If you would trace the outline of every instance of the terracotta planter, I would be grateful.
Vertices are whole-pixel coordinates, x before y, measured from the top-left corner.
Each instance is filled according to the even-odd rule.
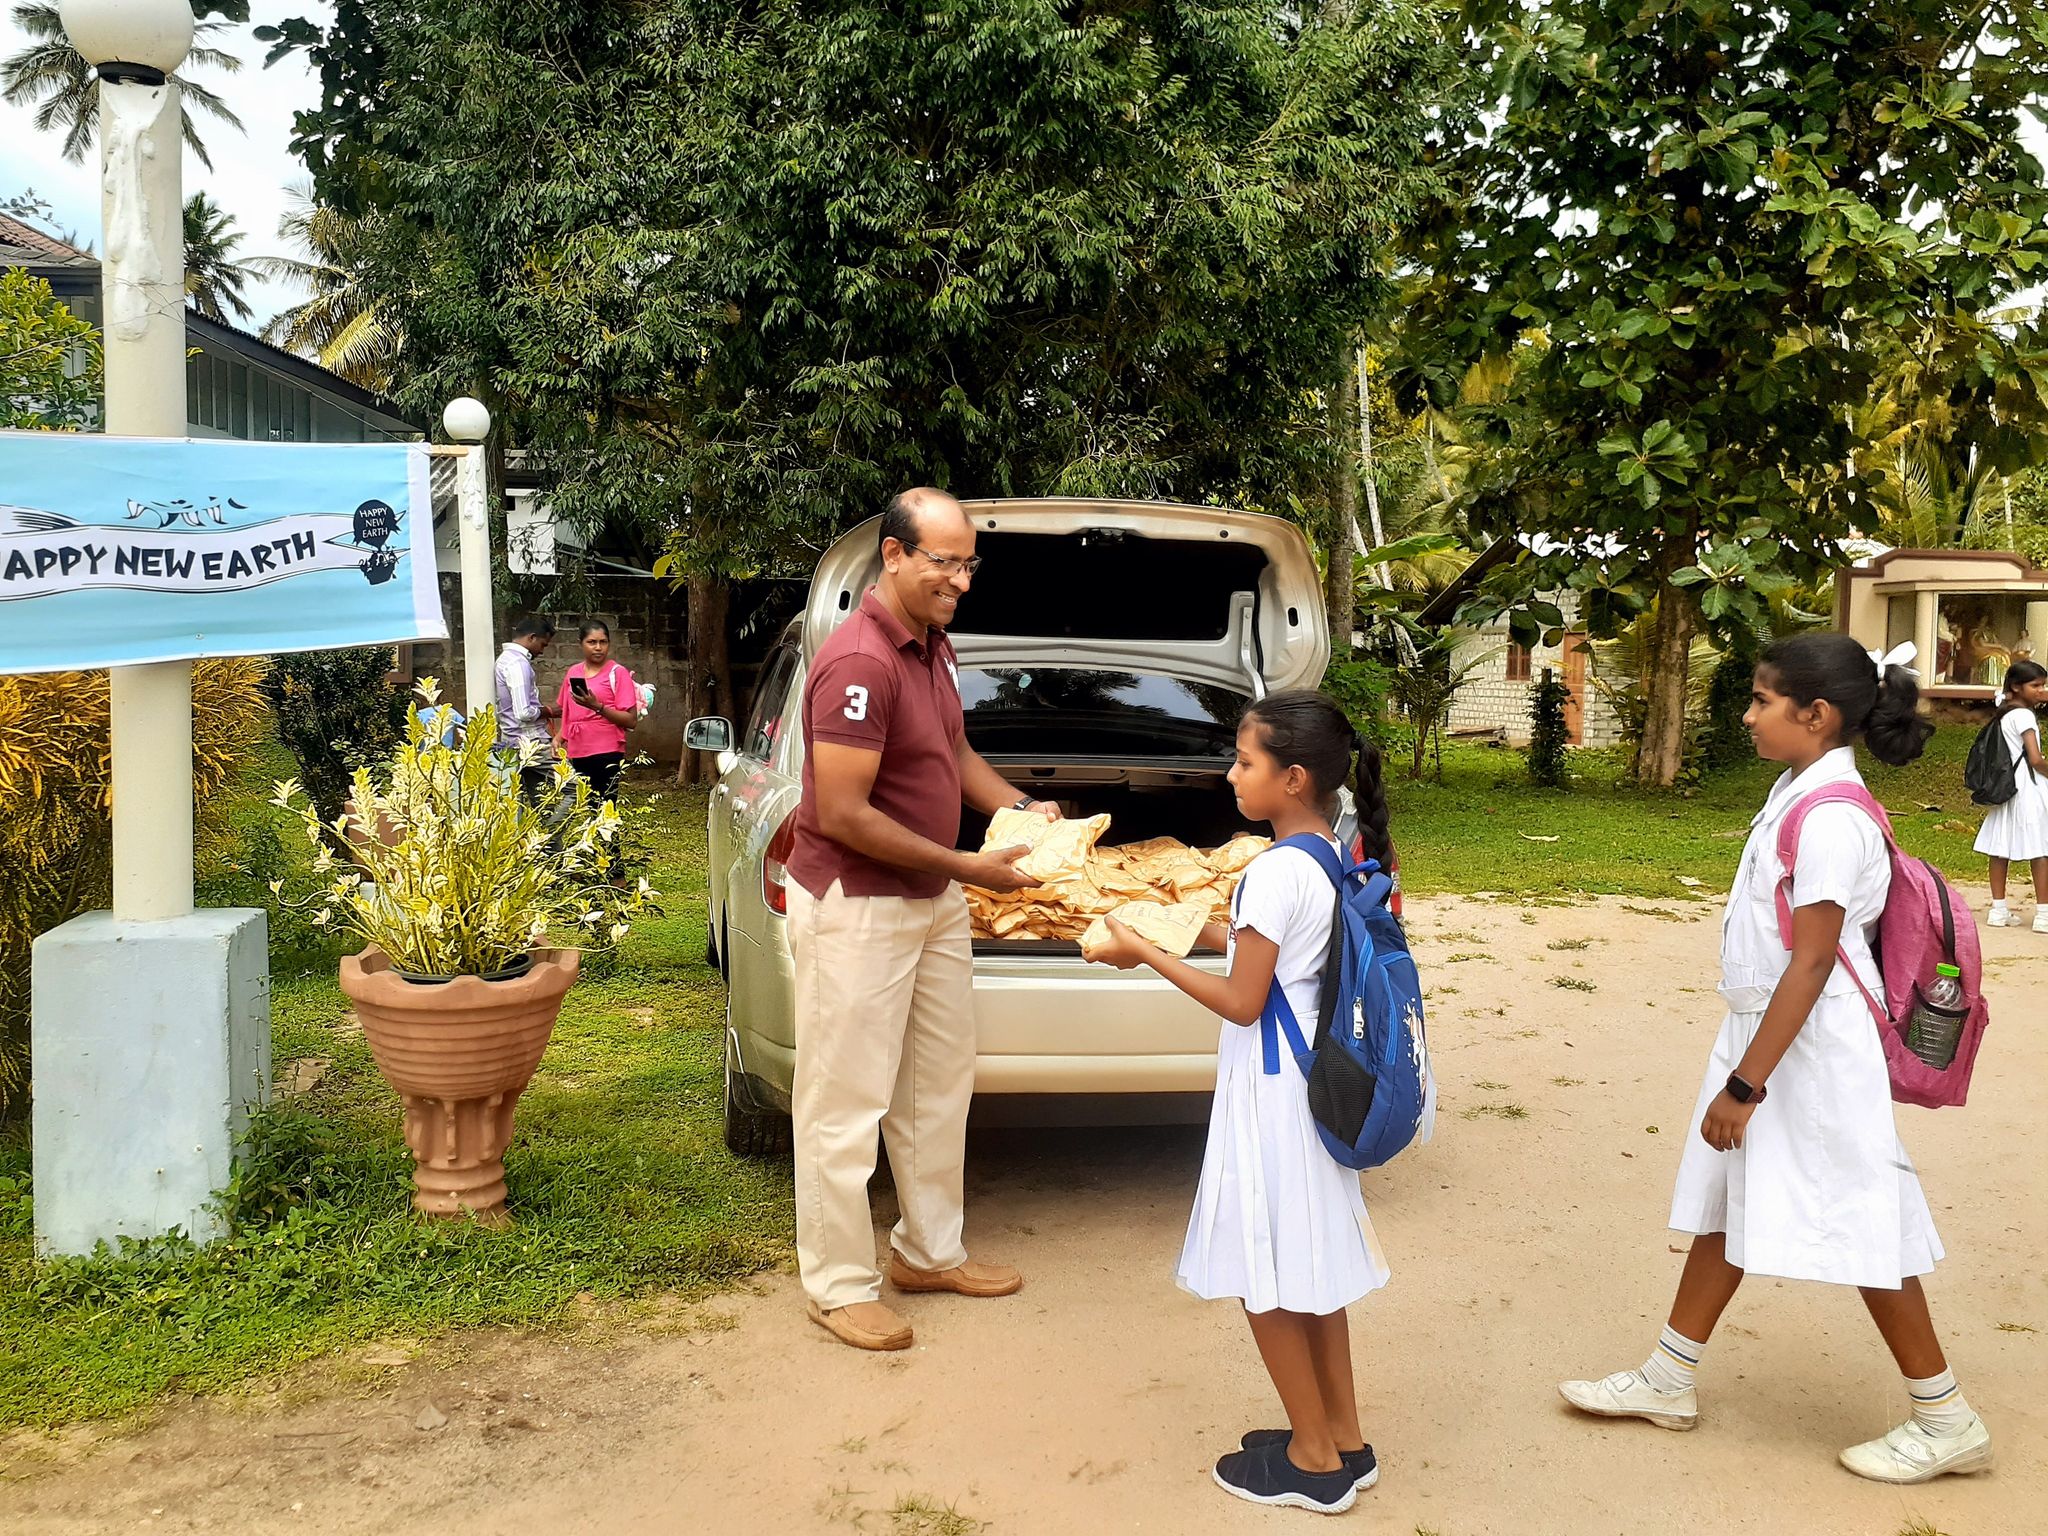
[[[469,975],[433,985],[407,981],[393,972],[389,957],[375,947],[341,961],[340,985],[355,1007],[375,1061],[405,1103],[405,1138],[415,1157],[415,1208],[443,1218],[469,1215],[490,1224],[506,1222],[503,1154],[512,1136],[516,1103],[538,1067],[565,995],[578,973],[580,955],[574,950],[540,950],[524,977],[491,983]]]

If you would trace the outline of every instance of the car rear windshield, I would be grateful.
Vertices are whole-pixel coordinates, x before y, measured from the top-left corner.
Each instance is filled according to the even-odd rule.
[[[1144,673],[1062,668],[1021,669],[961,668],[959,680],[969,740],[978,751],[1008,755],[1232,758],[1238,721],[1249,699],[1233,690]]]

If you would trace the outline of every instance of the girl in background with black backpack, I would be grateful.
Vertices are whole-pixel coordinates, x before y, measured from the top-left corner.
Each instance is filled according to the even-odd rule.
[[[2048,934],[2048,765],[2044,765],[2036,710],[2048,700],[2048,668],[2029,660],[2012,664],[1995,704],[2003,711],[1994,723],[2006,749],[2002,759],[2011,761],[2013,782],[2005,798],[1990,805],[1974,846],[1989,857],[1989,880],[1993,900],[1987,923],[1994,927],[2018,926],[2007,899],[2008,870],[2013,860],[2031,862],[2036,907],[2033,930]],[[1972,784],[1973,796],[1984,797],[1986,787]]]

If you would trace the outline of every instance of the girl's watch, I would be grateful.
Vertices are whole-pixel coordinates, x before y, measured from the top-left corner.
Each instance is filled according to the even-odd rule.
[[[1731,1072],[1726,1083],[1726,1093],[1738,1103],[1762,1102],[1767,1097],[1767,1087],[1751,1084],[1737,1073]]]

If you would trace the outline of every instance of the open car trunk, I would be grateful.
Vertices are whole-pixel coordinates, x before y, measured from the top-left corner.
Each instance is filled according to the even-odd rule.
[[[983,562],[949,632],[962,665],[1140,671],[1250,695],[1318,685],[1328,662],[1330,645],[1317,570],[1303,531],[1286,520],[1224,509],[1141,502],[1047,498],[964,502]],[[881,570],[877,519],[848,532],[821,558],[809,593],[803,630],[809,656],[853,611]]]

